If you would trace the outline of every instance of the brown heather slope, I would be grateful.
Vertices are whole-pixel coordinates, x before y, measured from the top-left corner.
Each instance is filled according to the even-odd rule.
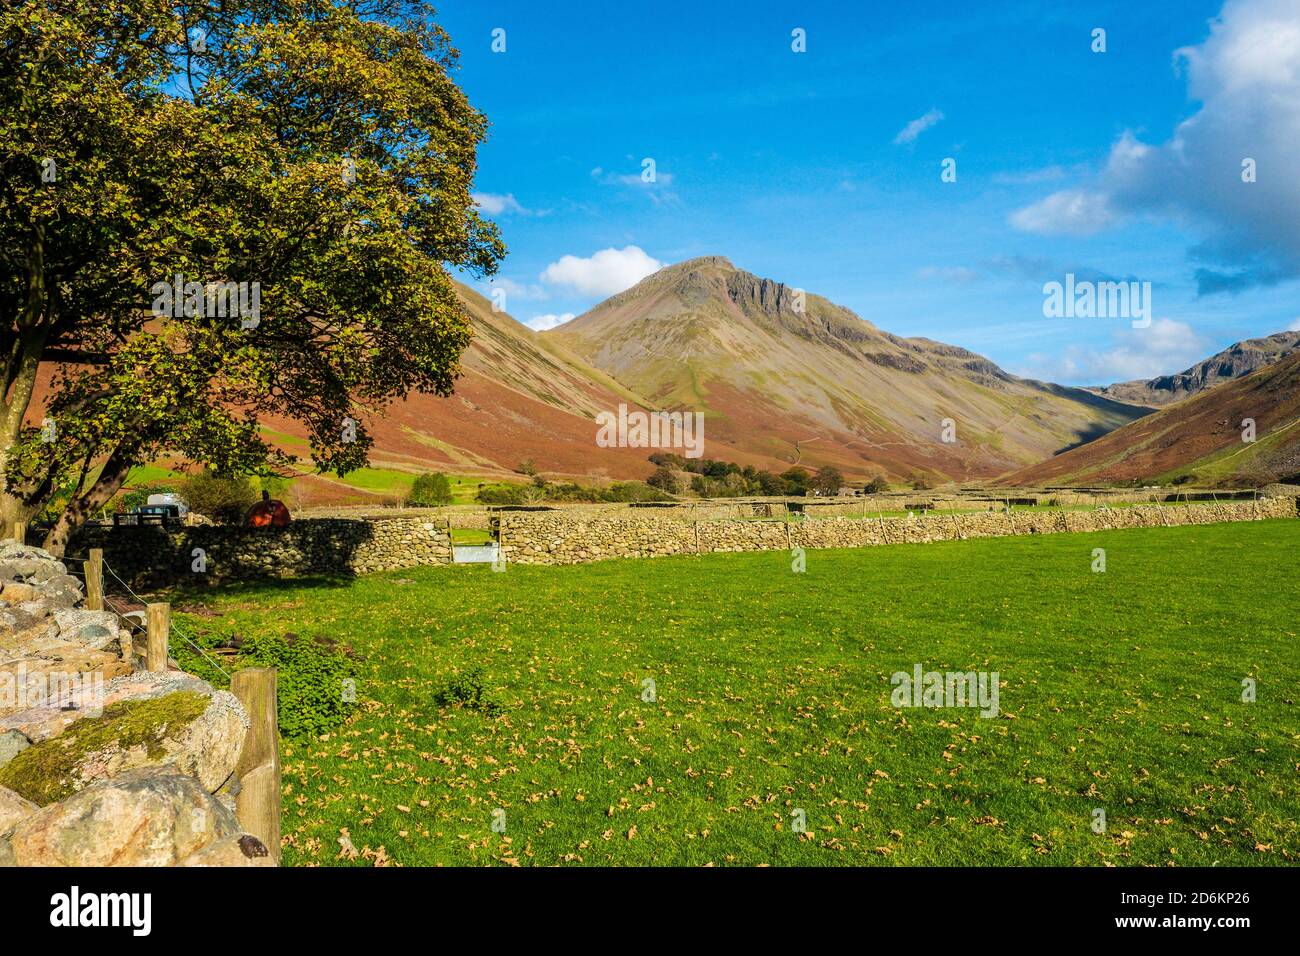
[[[472,321],[475,337],[461,359],[462,373],[450,398],[414,393],[368,417],[367,425],[376,438],[370,461],[376,467],[413,471],[439,470],[468,475],[509,475],[524,459],[531,459],[539,470],[555,476],[584,476],[597,472],[614,478],[644,478],[654,470],[646,460],[649,450],[597,447],[595,414],[625,403],[631,408],[643,407],[641,400],[601,371],[591,368],[557,341],[546,339],[504,313],[494,313],[488,299],[458,282],[458,291]],[[269,427],[297,440],[305,436],[296,423],[267,421]],[[305,453],[290,440],[281,442],[291,452]]]
[[[702,257],[668,267],[546,334],[661,408],[705,411],[706,457],[788,466],[834,464],[854,476],[883,472],[896,479],[922,475],[935,480],[994,476],[1106,433],[1146,411],[1084,391],[1015,378],[974,352],[925,339],[896,337],[819,296],[808,294],[803,314],[795,312],[795,290],[740,270],[722,257]],[[942,419],[955,420],[957,442],[941,442]]]
[[[1300,352],[1283,360],[1169,406],[1080,447],[1004,477],[1001,483],[1013,486],[1039,486],[1045,484],[1085,484],[1155,480],[1166,481],[1188,474],[1196,484],[1260,485],[1300,477]],[[1253,417],[1256,424],[1256,442],[1242,442],[1242,420]]]
[[[1300,350],[1300,331],[1286,331],[1259,338],[1241,341],[1177,374],[1161,376],[1148,380],[1136,380],[1087,389],[1097,394],[1131,404],[1158,407],[1176,402],[1223,383],[1249,374],[1262,367],[1276,362]]]

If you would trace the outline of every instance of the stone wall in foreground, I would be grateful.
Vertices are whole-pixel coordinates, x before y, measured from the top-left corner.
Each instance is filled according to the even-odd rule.
[[[504,544],[509,562],[534,564],[563,564],[622,557],[651,557],[660,555],[807,548],[841,548],[986,537],[1214,523],[1297,516],[1297,498],[1273,498],[1247,502],[1170,506],[1141,506],[1091,511],[1032,512],[957,514],[933,513],[912,518],[812,518],[792,522],[729,520],[688,523],[643,517],[603,518],[579,521],[552,513],[504,516]]]
[[[938,512],[912,518],[811,517],[791,521],[727,519],[690,521],[652,509],[592,516],[566,511],[501,514],[507,560],[531,564],[565,564],[624,557],[803,548],[842,548],[997,536],[1225,522],[1297,516],[1297,499],[1288,497],[1229,503],[1170,506],[1136,506],[1110,510],[955,514]],[[68,547],[69,560],[83,559],[90,547],[103,547],[109,568],[134,588],[163,588],[177,583],[222,582],[343,575],[451,563],[451,543],[445,519],[416,518],[303,519],[281,529],[210,527],[166,529],[157,526],[84,529]]]
[[[238,697],[187,673],[150,661],[143,641],[111,610],[89,610],[80,583],[65,564],[42,550],[7,541],[0,545],[0,867],[205,866],[273,866],[279,855],[278,839],[269,846],[247,829],[260,821],[240,798],[254,778],[241,764],[251,718]]]

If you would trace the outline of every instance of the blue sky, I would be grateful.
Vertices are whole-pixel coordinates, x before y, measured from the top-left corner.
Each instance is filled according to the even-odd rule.
[[[934,338],[979,351],[1011,371],[1073,384],[1091,384],[1176,371],[1236,340],[1287,329],[1300,321],[1300,190],[1294,172],[1300,133],[1300,4],[1293,0],[1138,3],[693,3],[485,2],[444,2],[436,15],[462,54],[459,82],[492,123],[475,187],[510,248],[499,279],[512,315],[541,327],[589,307],[662,263],[720,253],[742,268],[825,296],[890,332]],[[1151,281],[1155,323],[1139,330],[1124,318],[1044,318],[1043,285],[1067,274]],[[1257,181],[1242,183],[1241,158],[1256,159]],[[941,182],[941,163],[956,160],[956,182]],[[1106,52],[1092,52],[1094,28],[1105,28]],[[806,33],[806,53],[791,50],[796,27]],[[493,30],[504,30],[505,52],[492,52]],[[646,158],[655,162],[656,182],[641,181]]]

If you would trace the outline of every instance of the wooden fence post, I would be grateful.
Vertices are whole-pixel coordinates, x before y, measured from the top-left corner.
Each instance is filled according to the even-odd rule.
[[[168,649],[170,622],[170,603],[151,603],[146,606],[147,614],[147,631],[146,670],[150,672],[165,672],[167,668]]]
[[[281,775],[278,728],[277,674],[275,668],[245,668],[235,672],[231,679],[231,691],[240,701],[249,717],[250,722],[235,771],[241,787],[236,799],[236,815],[245,831],[259,838],[266,846],[278,867],[281,857]]]
[[[25,545],[26,539],[27,523],[24,519],[16,518],[13,524],[13,540],[21,545]]]
[[[94,548],[89,550],[89,558],[84,564],[84,568],[86,584],[86,606],[89,610],[98,611],[103,610],[103,549]]]

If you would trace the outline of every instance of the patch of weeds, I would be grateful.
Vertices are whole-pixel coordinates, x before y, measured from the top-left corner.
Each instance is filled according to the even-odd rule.
[[[482,666],[476,665],[444,681],[435,688],[432,699],[437,707],[459,707],[466,709],[479,711],[493,718],[502,712],[502,706],[485,691],[485,672]]]
[[[317,736],[330,732],[343,724],[355,709],[359,684],[353,655],[334,640],[324,637],[305,638],[295,634],[246,636],[235,633],[224,634],[209,631],[196,634],[193,640],[208,654],[200,654],[184,642],[178,642],[174,651],[177,662],[185,670],[221,688],[228,688],[229,683],[221,669],[230,672],[247,667],[272,667],[277,671],[279,733],[286,738]]]

